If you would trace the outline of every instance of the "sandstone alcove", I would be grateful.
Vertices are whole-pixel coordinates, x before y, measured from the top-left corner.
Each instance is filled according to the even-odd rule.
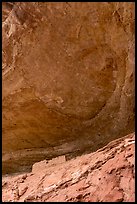
[[[2,121],[2,135],[3,173],[5,173],[29,170],[32,164],[43,159],[49,159],[61,155],[66,155],[68,158],[85,152],[94,151],[115,139],[121,137],[134,131],[134,30],[134,3],[118,2],[113,3],[105,2],[100,3],[94,2],[56,2],[18,2],[14,3],[10,2],[8,3],[3,3],[2,10],[3,17],[2,30]]]

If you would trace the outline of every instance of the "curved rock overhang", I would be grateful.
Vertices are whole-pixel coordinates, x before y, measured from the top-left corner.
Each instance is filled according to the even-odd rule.
[[[49,159],[63,154],[70,155],[75,155],[87,151],[94,151],[103,146],[113,139],[123,136],[134,131],[134,56],[134,14],[134,3],[118,2],[105,2],[99,3],[95,2],[62,2],[58,3],[46,2],[19,2],[15,3],[9,2],[2,5],[3,12],[2,35],[2,58],[3,62],[2,69],[2,129],[3,173],[21,171],[28,168],[36,161],[43,159]]]

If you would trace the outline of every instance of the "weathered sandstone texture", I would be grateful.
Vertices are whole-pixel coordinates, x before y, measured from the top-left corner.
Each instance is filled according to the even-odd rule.
[[[3,173],[22,171],[30,168],[33,163],[42,159],[50,159],[57,156],[65,154],[69,158],[86,151],[94,151],[103,146],[114,139],[125,135],[134,132],[134,28],[134,3],[118,2],[94,2],[60,2],[56,3],[48,2],[18,2],[3,5],[2,42],[3,65],[2,66],[2,129]]]
[[[2,201],[13,202],[58,202],[83,202],[135,202],[135,165],[134,167],[135,159],[135,137],[133,133],[129,135],[119,139],[110,143],[106,146],[93,153],[87,154],[65,162],[65,157],[63,156],[59,158],[48,161],[42,161],[33,165],[32,172],[24,174],[8,176],[4,176],[2,182]]]

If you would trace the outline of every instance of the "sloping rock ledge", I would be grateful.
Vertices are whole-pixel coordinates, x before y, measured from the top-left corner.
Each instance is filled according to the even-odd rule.
[[[87,154],[68,161],[66,161],[65,156],[59,157],[50,161],[49,162],[45,160],[40,162],[33,165],[32,172],[18,175],[4,176],[2,182],[2,198],[3,202],[8,201],[13,202],[31,202],[42,202],[40,201],[49,202],[57,201],[76,202],[130,202],[135,202],[135,148],[135,134],[133,133],[109,143],[108,145],[100,149],[93,153]]]

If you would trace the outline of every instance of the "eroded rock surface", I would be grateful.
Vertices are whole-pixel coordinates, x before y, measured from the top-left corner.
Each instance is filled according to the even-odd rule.
[[[33,165],[32,172],[18,175],[4,176],[2,182],[2,198],[3,202],[42,202],[85,202],[135,202],[135,148],[135,137],[134,133],[119,139],[110,143],[106,146],[93,153],[92,153],[78,157],[69,161],[66,161],[64,156],[59,157],[50,161],[42,161]]]
[[[66,154],[76,154],[89,150],[94,151],[116,138],[120,137],[134,131],[134,3],[119,2],[113,3],[106,2],[102,3],[62,2],[58,3],[46,2],[19,2],[12,5],[5,15],[6,9],[3,4],[3,15],[4,15],[2,27],[3,37],[2,45],[3,61],[2,71],[3,75],[2,93],[3,125],[2,133],[3,167],[3,173],[22,171],[30,168],[33,163],[42,159],[49,159],[56,156]]]

